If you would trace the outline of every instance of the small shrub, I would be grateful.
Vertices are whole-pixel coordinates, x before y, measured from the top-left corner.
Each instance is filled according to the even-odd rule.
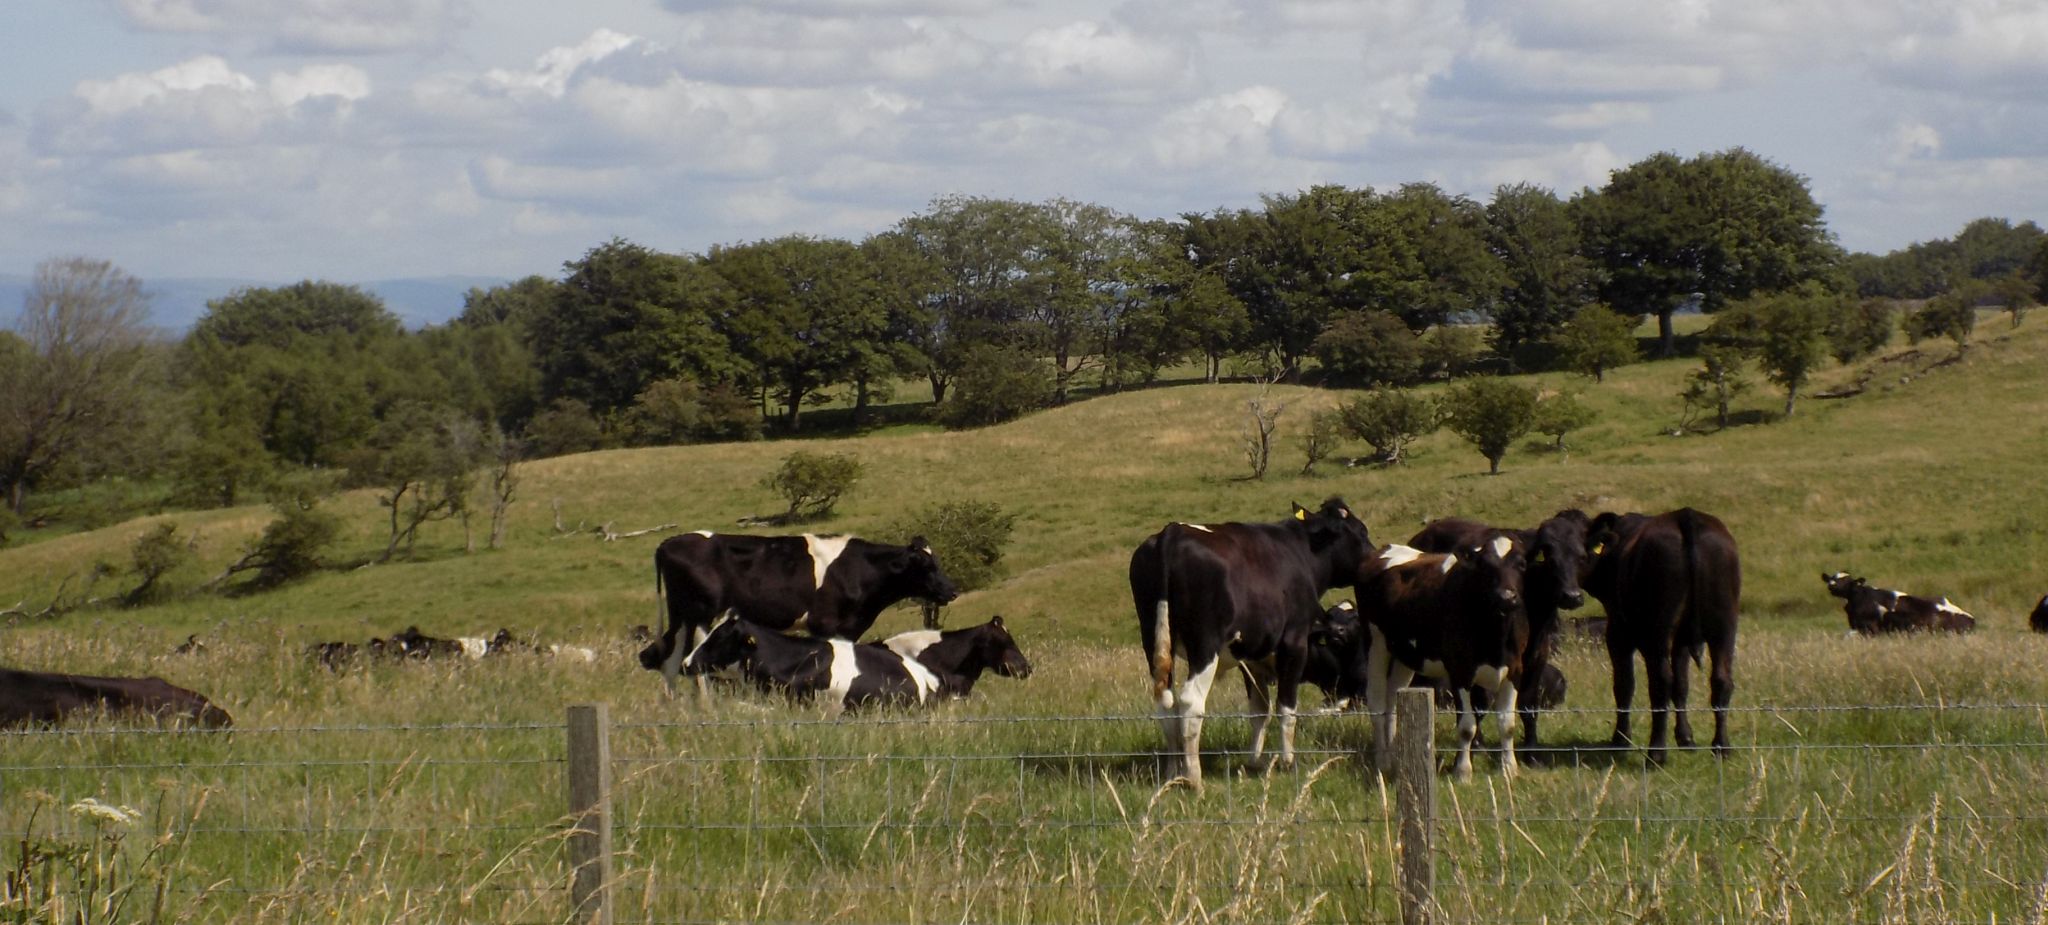
[[[785,523],[827,518],[839,501],[862,476],[862,467],[857,458],[848,454],[820,454],[798,451],[785,457],[780,468],[763,480],[763,486],[772,489],[788,501],[788,508],[781,518]]]
[[[603,430],[588,405],[578,400],[558,399],[548,408],[538,413],[526,424],[525,439],[535,457],[548,457],[583,452],[599,448],[603,441]]]
[[[1583,307],[1548,342],[1556,349],[1558,361],[1567,369],[1591,377],[1597,382],[1604,381],[1604,371],[1634,362],[1639,354],[1633,331],[1636,320],[1618,314],[1603,305],[1594,304]]]
[[[951,501],[933,505],[914,512],[880,531],[879,535],[890,542],[907,543],[912,537],[923,536],[930,543],[944,571],[962,592],[990,587],[1002,576],[1001,560],[1016,523],[1017,515],[1005,513],[997,503],[977,501]]]
[[[1247,415],[1240,427],[1241,445],[1251,469],[1250,480],[1262,480],[1270,464],[1273,439],[1279,418],[1286,408],[1288,403],[1274,401],[1263,386],[1258,395],[1246,402]]]
[[[1865,299],[1856,301],[1843,300],[1829,320],[1826,332],[1830,352],[1839,363],[1848,364],[1882,349],[1889,340],[1894,326],[1895,304],[1888,299]]]
[[[1745,355],[1739,348],[1727,345],[1707,345],[1700,350],[1702,367],[1689,375],[1685,389],[1679,394],[1685,406],[1680,427],[1688,430],[1697,416],[1710,407],[1715,409],[1718,428],[1727,428],[1729,404],[1751,386],[1744,373]]]
[[[1533,424],[1537,398],[1534,390],[1505,379],[1481,378],[1467,381],[1448,390],[1441,401],[1446,426],[1475,446],[1490,462],[1489,474],[1498,474],[1500,461],[1514,441],[1527,433]]]
[[[1341,442],[1344,432],[1344,425],[1341,413],[1336,410],[1322,410],[1311,413],[1308,428],[1300,436],[1300,444],[1305,454],[1305,463],[1301,471],[1303,476],[1312,476],[1316,465],[1330,456]]]
[[[1405,323],[1388,311],[1344,312],[1335,316],[1310,348],[1325,371],[1334,379],[1368,385],[1406,382],[1414,378],[1422,362],[1421,343]]]
[[[310,492],[297,492],[293,496],[275,502],[272,507],[277,516],[254,542],[244,548],[242,557],[207,584],[211,588],[238,574],[254,571],[254,575],[243,587],[248,590],[269,589],[315,572],[323,567],[325,551],[339,536],[342,524],[338,516],[319,509],[320,497]]]
[[[717,441],[748,441],[760,439],[764,430],[760,412],[751,399],[730,384],[719,383],[702,392],[701,401],[702,412],[698,434],[701,439]]]
[[[642,389],[631,406],[623,412],[620,428],[626,441],[639,446],[671,445],[688,443],[703,429],[705,415],[701,390],[696,382],[677,377],[652,382]]]
[[[1918,310],[1907,315],[1901,321],[1910,342],[1916,344],[1923,340],[1947,337],[1956,343],[1959,351],[1967,347],[1975,322],[1974,293],[1965,291],[1954,291],[1932,298]]]
[[[953,389],[937,414],[945,426],[956,429],[988,426],[1012,420],[1045,405],[1051,394],[1050,376],[1043,363],[1025,352],[982,344],[970,350],[966,364],[953,382]]]
[[[122,596],[122,605],[131,607],[154,602],[166,596],[166,588],[162,581],[164,577],[191,562],[196,556],[197,537],[180,536],[176,524],[164,522],[138,537],[131,546],[129,574],[138,579],[138,584]]]
[[[1406,390],[1374,390],[1338,408],[1338,415],[1344,430],[1374,447],[1378,462],[1393,466],[1405,460],[1407,447],[1415,441],[1435,431],[1442,422],[1437,406],[1427,398]]]
[[[1541,398],[1536,405],[1532,426],[1533,431],[1555,438],[1553,448],[1561,454],[1567,451],[1565,439],[1570,432],[1581,429],[1593,423],[1598,418],[1593,409],[1583,403],[1576,392],[1565,391]]]

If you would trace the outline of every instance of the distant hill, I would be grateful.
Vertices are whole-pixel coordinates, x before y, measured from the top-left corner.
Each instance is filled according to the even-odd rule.
[[[389,309],[410,329],[445,322],[461,314],[464,294],[472,287],[489,288],[509,281],[495,277],[445,276],[364,281],[350,281],[381,298]],[[142,281],[152,297],[152,321],[158,327],[181,334],[205,313],[207,302],[243,288],[290,285],[286,282],[217,278],[147,278]],[[31,277],[0,273],[0,324],[11,322],[31,285]]]

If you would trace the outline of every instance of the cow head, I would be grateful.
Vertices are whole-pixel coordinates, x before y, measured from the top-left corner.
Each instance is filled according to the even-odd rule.
[[[770,631],[748,621],[729,618],[714,627],[703,641],[682,663],[682,672],[691,675],[707,674],[740,663],[751,658],[759,647],[759,635]]]
[[[1517,541],[1513,534],[1501,530],[1479,544],[1461,550],[1454,568],[1472,573],[1476,591],[1504,617],[1519,613],[1524,608],[1523,585],[1527,564],[1523,543]]]
[[[1326,610],[1311,627],[1303,676],[1303,680],[1322,689],[1328,702],[1338,706],[1348,706],[1364,696],[1366,682],[1364,651],[1370,645],[1362,619],[1352,601],[1342,601]]]
[[[982,629],[977,645],[984,662],[999,675],[1021,679],[1030,677],[1032,666],[1007,630],[1000,615],[995,615]]]
[[[1852,577],[1848,573],[1838,571],[1830,573],[1823,573],[1821,577],[1831,595],[1846,599],[1858,588],[1867,586],[1867,581],[1859,577]]]
[[[1592,560],[1588,553],[1587,535],[1590,522],[1583,512],[1565,509],[1536,527],[1528,554],[1528,563],[1534,581],[1543,582],[1541,587],[1532,586],[1526,589],[1532,595],[1542,595],[1553,599],[1557,608],[1568,610],[1583,606],[1584,596],[1580,584],[1585,578]]]
[[[948,604],[960,595],[959,589],[943,571],[939,561],[924,536],[916,536],[890,559],[887,566],[892,585],[906,597],[915,597],[940,605]]]
[[[1325,572],[1324,588],[1357,583],[1362,564],[1376,552],[1366,527],[1340,497],[1332,496],[1314,511],[1293,504],[1293,518],[1302,524],[1307,534],[1311,550]]]

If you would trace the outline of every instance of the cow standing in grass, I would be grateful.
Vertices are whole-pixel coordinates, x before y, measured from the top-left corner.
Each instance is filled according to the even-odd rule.
[[[714,622],[729,614],[777,631],[801,629],[820,639],[857,640],[889,606],[913,597],[944,605],[959,595],[922,536],[905,546],[882,544],[842,535],[759,536],[714,534],[706,531],[675,536],[664,541],[654,553],[657,597],[666,596],[664,632],[638,654],[643,668],[662,671],[671,691],[675,689],[684,658],[709,634]]]
[[[1617,748],[1631,745],[1630,710],[1635,685],[1634,658],[1639,652],[1644,660],[1653,722],[1647,758],[1655,766],[1666,760],[1668,714],[1676,706],[1676,740],[1682,748],[1695,744],[1686,710],[1689,664],[1701,662],[1702,651],[1711,654],[1711,703],[1715,712],[1714,754],[1727,756],[1726,714],[1733,692],[1732,672],[1740,598],[1741,572],[1735,539],[1719,518],[1688,508],[1656,515],[1604,513],[1595,518],[1588,530],[1588,551],[1593,561],[1584,589],[1604,604],[1609,616],[1605,639],[1613,669],[1616,723],[1611,743]]]
[[[1331,498],[1315,511],[1295,506],[1293,517],[1278,523],[1170,524],[1142,542],[1132,555],[1129,575],[1154,701],[1169,750],[1179,755],[1183,777],[1194,789],[1201,789],[1200,738],[1208,695],[1225,656],[1241,664],[1253,715],[1250,766],[1262,770],[1265,731],[1277,706],[1281,730],[1280,762],[1284,765],[1293,761],[1297,688],[1302,678],[1310,632],[1324,612],[1319,600],[1330,588],[1351,583],[1373,548],[1366,528],[1341,499]],[[1189,672],[1177,691],[1173,684],[1174,653],[1184,656]]]

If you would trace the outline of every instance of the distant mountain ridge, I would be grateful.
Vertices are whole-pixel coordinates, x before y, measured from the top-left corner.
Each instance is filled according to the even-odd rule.
[[[487,288],[511,282],[504,278],[469,276],[436,276],[350,282],[375,295],[410,329],[447,322],[462,313],[465,294],[472,288]],[[143,278],[144,289],[152,296],[151,323],[156,327],[182,335],[206,312],[206,303],[240,289],[285,286],[288,282],[219,278]],[[0,326],[11,325],[33,281],[28,275],[0,274]]]

